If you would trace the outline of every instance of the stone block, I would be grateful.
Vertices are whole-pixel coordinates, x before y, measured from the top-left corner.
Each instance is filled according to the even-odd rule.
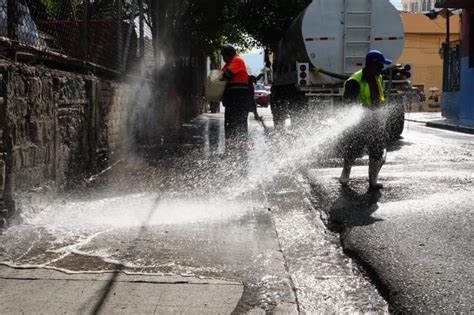
[[[34,78],[28,78],[27,83],[28,81],[28,93],[29,101],[34,104],[40,99],[42,98],[42,83],[41,78],[37,77],[32,77]]]
[[[4,187],[5,181],[5,176],[6,172],[5,163],[1,158],[0,160],[0,187],[1,197],[3,194]]]
[[[24,81],[23,82],[23,77],[19,76],[12,76],[13,91],[15,96],[18,97],[25,97],[26,95],[26,85]]]
[[[129,106],[135,99],[134,89],[129,85],[89,76],[48,69],[43,66],[36,67],[16,65],[6,67],[8,74],[7,92],[9,101],[6,119],[10,128],[15,148],[13,154],[15,172],[21,176],[26,184],[47,180],[40,174],[50,174],[58,179],[58,183],[68,179],[64,176],[75,176],[91,163],[95,163],[97,156],[89,156],[91,149],[120,147],[123,142],[129,139],[131,127],[127,125],[128,130],[122,130],[130,111],[134,109]],[[93,143],[87,143],[91,138]],[[95,91],[91,90],[95,85]]]
[[[13,152],[13,164],[14,168],[16,171],[20,171],[23,167],[23,156],[22,152],[20,148],[16,148]]]

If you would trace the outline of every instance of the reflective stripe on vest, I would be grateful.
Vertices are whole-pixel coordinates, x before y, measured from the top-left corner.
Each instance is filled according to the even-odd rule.
[[[359,70],[352,75],[346,82],[350,80],[354,80],[358,82],[360,87],[358,98],[363,105],[368,107],[372,106],[371,94],[369,85],[367,81],[363,80],[363,70]],[[383,89],[383,79],[381,75],[377,75],[376,80],[379,91],[379,102],[381,103],[385,101]],[[344,84],[344,90],[345,88],[345,82]]]

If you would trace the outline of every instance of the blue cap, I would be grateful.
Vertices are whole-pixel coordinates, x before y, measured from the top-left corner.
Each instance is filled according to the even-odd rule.
[[[382,63],[386,65],[390,65],[392,62],[392,60],[386,59],[382,53],[380,51],[376,50],[372,50],[368,52],[366,56],[366,64],[372,62],[378,62]]]

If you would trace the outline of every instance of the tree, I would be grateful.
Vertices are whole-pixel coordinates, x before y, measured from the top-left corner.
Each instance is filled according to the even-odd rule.
[[[250,35],[262,46],[272,50],[276,50],[279,41],[292,22],[311,2],[311,0],[294,0],[290,1],[284,0],[247,0],[242,2],[239,8],[240,10],[239,14],[242,18],[239,22],[242,26],[244,32]]]
[[[81,16],[83,1],[81,0],[72,0],[68,1],[54,0],[29,0],[28,5],[32,15],[35,20],[74,20],[80,18]]]

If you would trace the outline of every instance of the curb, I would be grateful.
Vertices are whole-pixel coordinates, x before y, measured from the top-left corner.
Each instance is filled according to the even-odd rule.
[[[405,121],[407,121],[425,124],[428,127],[447,130],[464,133],[470,134],[474,134],[474,127],[470,127],[451,124],[441,122],[431,121],[425,121],[413,119],[406,119],[405,117]]]
[[[426,126],[436,128],[442,129],[459,132],[470,134],[474,134],[474,128],[470,127],[466,127],[457,125],[453,125],[441,123],[433,122],[426,122]]]

